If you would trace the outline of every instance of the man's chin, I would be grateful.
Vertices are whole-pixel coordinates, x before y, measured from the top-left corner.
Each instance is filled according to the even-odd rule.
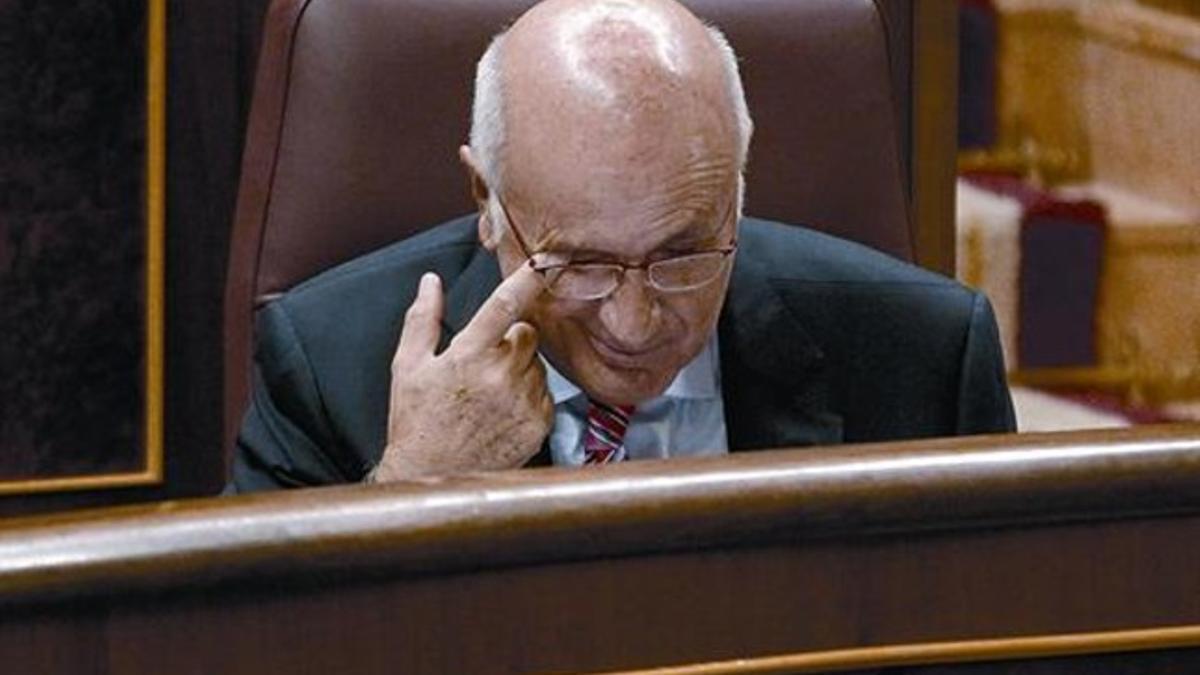
[[[605,367],[604,377],[588,378],[580,386],[590,398],[612,405],[637,405],[661,395],[669,385],[672,378],[663,374],[636,369],[625,369]]]

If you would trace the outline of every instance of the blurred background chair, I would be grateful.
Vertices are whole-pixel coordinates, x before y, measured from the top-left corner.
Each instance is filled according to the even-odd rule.
[[[275,0],[266,19],[245,146],[227,280],[225,315],[225,442],[228,449],[241,421],[249,387],[254,308],[305,278],[366,252],[474,209],[455,150],[467,138],[474,66],[491,36],[533,3],[529,0],[450,1],[444,0]],[[868,244],[903,259],[914,260],[915,231],[910,214],[910,122],[914,105],[910,94],[911,44],[889,20],[911,28],[915,3],[860,0],[694,0],[686,2],[698,15],[724,29],[738,54],[756,131],[748,167],[747,214],[807,225]],[[945,157],[924,160],[945,162],[952,172],[953,140]]]

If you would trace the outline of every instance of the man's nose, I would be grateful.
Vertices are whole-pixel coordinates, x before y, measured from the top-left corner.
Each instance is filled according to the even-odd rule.
[[[616,290],[603,300],[599,312],[599,317],[604,327],[610,335],[620,341],[620,346],[634,349],[648,345],[657,331],[661,313],[660,305],[653,291],[648,285],[644,270],[627,270]]]

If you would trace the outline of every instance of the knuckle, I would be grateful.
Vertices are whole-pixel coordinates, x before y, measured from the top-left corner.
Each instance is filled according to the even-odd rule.
[[[414,301],[408,308],[405,313],[406,322],[415,319],[420,319],[428,314],[426,307],[420,301]]]
[[[390,365],[393,376],[401,375],[408,372],[412,369],[413,365],[411,356],[403,349],[397,347],[393,354]]]
[[[519,318],[519,305],[516,299],[511,292],[504,289],[498,289],[494,296],[494,306],[497,312],[510,320],[516,322]]]
[[[448,351],[435,358],[441,361],[443,368],[442,372],[445,373],[446,378],[456,381],[466,381],[468,376],[472,369],[473,365],[470,360],[465,358],[460,353]]]
[[[508,385],[508,379],[500,368],[486,368],[482,375],[482,382],[487,388],[495,390],[502,390]],[[501,391],[499,393],[503,394],[505,392]]]
[[[537,331],[535,327],[530,324],[525,322],[517,323],[516,337],[518,344],[526,346],[537,342]]]

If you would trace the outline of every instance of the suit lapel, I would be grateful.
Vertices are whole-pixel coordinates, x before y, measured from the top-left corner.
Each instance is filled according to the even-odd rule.
[[[444,350],[454,336],[462,330],[498,285],[500,281],[500,272],[495,256],[481,247],[477,247],[476,252],[463,270],[446,291],[445,302],[445,312],[442,323],[443,329],[438,351]]]
[[[765,270],[752,256],[741,254],[736,260],[728,295],[718,326],[721,367],[721,385],[726,421],[728,445],[731,451],[792,446],[839,443],[842,439],[842,419],[828,408],[828,378],[823,353],[791,312]]]

